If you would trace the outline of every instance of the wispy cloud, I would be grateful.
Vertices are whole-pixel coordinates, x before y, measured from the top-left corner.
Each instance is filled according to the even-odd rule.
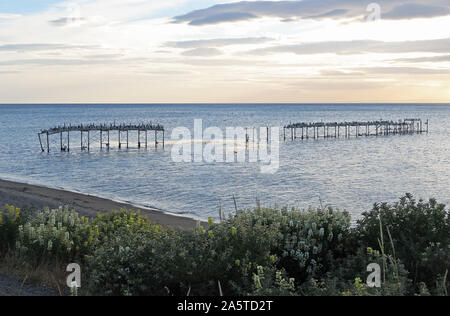
[[[212,57],[222,55],[222,52],[219,50],[215,48],[207,48],[201,47],[203,48],[197,48],[183,52],[182,55],[187,56],[191,56],[208,57]]]
[[[401,19],[424,18],[438,17],[450,14],[450,4],[447,2],[445,5],[443,2],[441,6],[425,4],[426,3],[407,3],[394,8],[390,11],[383,15],[383,18],[388,19]]]
[[[4,19],[5,20],[9,19],[13,19],[21,17],[23,15],[18,14],[2,13],[0,13],[0,20]]]
[[[341,18],[353,18],[367,15],[367,7],[368,3],[356,0],[330,0],[326,1],[308,0],[301,1],[249,1],[235,2],[217,5],[204,9],[193,11],[183,15],[177,16],[173,19],[175,23],[187,23],[198,26],[216,24],[227,22],[243,21],[265,17],[274,17],[289,21],[298,18],[304,19]],[[377,2],[382,8],[383,17],[387,19],[406,19],[426,17],[442,16],[450,14],[450,3],[446,0],[378,0]]]
[[[49,23],[51,25],[61,27],[71,25],[80,25],[87,22],[87,19],[82,17],[65,17],[63,18],[59,18],[54,20],[50,20]]]
[[[291,53],[300,55],[321,54],[329,53],[346,55],[372,53],[402,53],[421,52],[446,53],[450,53],[450,38],[444,38],[446,39],[427,40],[409,41],[389,42],[366,40],[344,41],[330,41],[307,43],[302,43],[295,45],[282,45],[253,50],[249,52],[250,54],[261,55],[265,55],[277,53]]]
[[[201,40],[181,41],[177,41],[167,42],[165,46],[176,48],[201,48],[220,47],[236,45],[246,45],[261,44],[269,42],[273,39],[265,37],[250,37],[248,38],[227,38],[211,39]]]
[[[407,63],[435,63],[446,62],[450,62],[450,55],[443,55],[439,56],[422,57],[412,58],[399,58],[391,61],[394,62],[400,63],[398,62]]]
[[[86,45],[76,45],[60,44],[38,43],[31,43],[29,44],[10,44],[0,45],[0,51],[6,51],[25,52],[48,51],[60,50],[81,49],[92,49],[98,46]]]
[[[450,75],[450,69],[434,69],[430,68],[410,67],[370,67],[366,68],[364,67],[362,68],[358,68],[358,70],[362,71],[369,74],[395,75],[399,74],[411,76],[409,75]]]
[[[107,101],[144,102],[151,100],[157,102],[229,102],[250,101],[254,102],[347,101],[391,101],[394,97],[411,100],[440,99],[450,98],[448,87],[450,83],[450,0],[312,0],[290,1],[188,0],[81,0],[53,1],[47,6],[37,1],[32,10],[17,10],[17,14],[0,14],[0,101],[43,101],[49,100],[99,102]],[[365,22],[367,5],[372,2],[380,3],[382,19],[376,23]],[[14,0],[24,6],[28,0]]]

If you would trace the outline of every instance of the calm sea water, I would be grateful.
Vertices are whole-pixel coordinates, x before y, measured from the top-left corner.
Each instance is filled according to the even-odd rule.
[[[350,211],[355,218],[374,203],[383,201],[394,202],[407,191],[424,198],[434,197],[445,203],[450,204],[450,105],[414,105],[410,104],[358,105],[323,104],[319,105],[247,105],[173,105],[0,105],[0,178],[91,194],[187,216],[205,219],[209,216],[217,217],[220,202],[225,212],[234,211],[233,193],[236,197],[239,208],[254,206],[258,198],[265,206],[284,205],[300,207],[317,206],[320,202]],[[280,145],[280,170],[274,175],[262,174],[257,164],[194,163],[190,164],[172,162],[170,145],[158,148],[100,151],[98,147],[88,152],[80,152],[79,135],[71,135],[72,151],[68,153],[57,152],[59,138],[55,136],[51,154],[41,153],[37,133],[41,129],[64,123],[115,122],[139,123],[143,121],[159,122],[166,127],[166,138],[170,138],[172,128],[182,126],[193,129],[194,119],[203,119],[204,127],[215,126],[223,128],[230,126],[282,126],[290,122],[374,120],[381,119],[397,120],[412,117],[430,119],[430,134],[313,141],[289,141]],[[116,134],[111,139],[114,148]]]

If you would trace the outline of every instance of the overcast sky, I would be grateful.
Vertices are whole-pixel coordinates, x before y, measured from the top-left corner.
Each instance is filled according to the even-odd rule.
[[[374,1],[354,0],[253,1],[199,0],[0,0],[0,103],[109,102],[400,102],[450,102],[450,0],[380,0],[369,6]]]

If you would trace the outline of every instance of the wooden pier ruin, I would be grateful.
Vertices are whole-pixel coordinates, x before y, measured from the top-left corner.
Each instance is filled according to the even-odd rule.
[[[110,124],[64,125],[41,131],[38,134],[39,141],[42,152],[50,152],[51,146],[51,136],[55,135],[59,135],[59,145],[61,151],[70,151],[70,137],[71,133],[80,133],[80,147],[82,151],[91,149],[96,134],[99,136],[97,140],[101,150],[104,146],[108,151],[111,147],[111,133],[116,132],[118,137],[118,147],[120,150],[123,146],[130,147],[130,132],[137,132],[138,148],[148,147],[148,132],[154,132],[154,143],[156,148],[159,143],[157,134],[162,133],[162,142],[163,148],[165,143],[165,130],[163,126],[159,124],[120,124],[112,123]],[[45,142],[42,140],[44,136]]]
[[[381,120],[377,121],[357,122],[339,122],[302,123],[296,123],[287,125],[283,129],[284,142],[288,136],[291,140],[302,139],[300,140],[314,139],[341,138],[378,136],[397,135],[406,135],[428,133],[429,131],[429,120],[424,121],[421,119],[403,119],[405,120],[393,121],[387,121]],[[286,131],[290,132],[290,135],[287,135]]]

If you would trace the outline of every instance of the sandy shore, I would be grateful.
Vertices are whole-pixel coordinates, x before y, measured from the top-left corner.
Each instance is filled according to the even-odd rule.
[[[146,214],[151,221],[158,224],[186,229],[193,229],[198,222],[193,219],[166,214],[156,210],[142,208],[138,208],[128,204],[120,203],[114,201],[93,196],[66,191],[15,182],[0,180],[0,205],[2,206],[6,204],[13,205],[17,207],[32,206],[39,208],[47,206],[51,208],[55,208],[66,205],[75,210],[83,216],[95,217],[98,212],[106,213],[115,210],[119,210],[123,208],[131,209],[135,210],[140,209],[145,216]]]

